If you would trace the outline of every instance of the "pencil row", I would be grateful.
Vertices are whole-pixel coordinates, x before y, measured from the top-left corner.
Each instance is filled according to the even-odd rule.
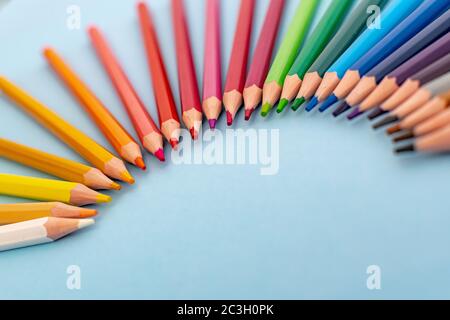
[[[343,8],[345,1],[336,1],[332,3],[300,51],[295,61],[283,58],[281,64],[277,65],[277,56],[270,72],[279,72],[279,78],[266,80],[263,98],[262,116],[266,116],[274,105],[278,103],[277,112],[282,112],[289,103],[293,102],[291,107],[295,112],[303,105],[308,113],[320,104],[319,111],[323,112],[336,104],[333,114],[336,118],[350,110],[347,119],[352,120],[369,111],[368,119],[373,120],[388,112],[387,117],[375,124],[374,129],[390,124],[396,124],[386,131],[390,135],[401,132],[393,141],[398,142],[417,137],[413,144],[397,148],[397,152],[414,151],[428,151],[435,152],[450,151],[449,120],[446,111],[450,87],[449,77],[450,67],[450,2],[437,0],[394,1],[361,1],[346,13]],[[371,4],[382,8],[382,28],[367,28],[367,9]],[[298,36],[301,32],[300,28],[296,28]],[[336,21],[346,15],[342,22]],[[339,13],[338,8],[342,9],[342,17]]]
[[[106,37],[97,26],[88,27],[88,35],[93,47],[139,138],[139,144],[62,56],[54,48],[44,48],[43,54],[51,68],[105,137],[118,156],[92,139],[43,103],[5,77],[0,75],[0,90],[14,103],[83,158],[89,165],[62,158],[6,139],[0,139],[0,156],[61,179],[55,180],[4,174],[0,174],[0,194],[42,201],[38,204],[0,205],[0,224],[8,224],[0,228],[0,250],[52,241],[92,224],[96,211],[77,207],[90,204],[108,202],[111,198],[94,190],[110,189],[121,190],[117,180],[131,184],[135,182],[124,162],[146,169],[141,146],[160,160],[164,161],[164,139],[175,149],[179,145],[181,122],[188,129],[193,139],[198,139],[204,114],[211,129],[215,128],[224,107],[227,124],[231,126],[243,105],[247,122],[261,104],[261,116],[267,116],[274,107],[279,114],[291,103],[294,111],[303,106],[310,112],[318,105],[321,113],[336,104],[333,115],[337,117],[351,110],[347,117],[352,120],[369,111],[369,120],[387,116],[373,125],[376,129],[388,125],[387,134],[395,134],[394,143],[414,139],[413,143],[396,148],[398,152],[415,151],[450,151],[450,34],[450,2],[446,0],[333,0],[314,28],[310,29],[322,0],[300,1],[277,52],[274,51],[285,4],[285,0],[271,0],[252,57],[248,57],[253,30],[253,17],[257,1],[241,0],[226,80],[222,83],[220,0],[206,0],[205,43],[202,99],[198,85],[185,9],[183,0],[170,0],[176,52],[181,111],[179,116],[151,12],[144,2],[137,3],[137,13],[159,120],[157,125],[122,67]],[[381,19],[376,10],[381,10]]]

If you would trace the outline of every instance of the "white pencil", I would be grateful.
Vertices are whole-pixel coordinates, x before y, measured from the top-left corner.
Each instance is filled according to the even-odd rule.
[[[46,217],[8,225],[0,227],[0,251],[4,251],[24,247],[51,242],[55,241],[67,235],[91,225],[96,222],[92,219],[73,219],[49,217]]]

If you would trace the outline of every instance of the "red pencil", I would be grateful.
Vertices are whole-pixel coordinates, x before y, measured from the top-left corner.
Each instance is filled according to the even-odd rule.
[[[242,93],[244,88],[246,75],[253,19],[253,15],[255,4],[255,0],[241,0],[240,10],[235,35],[229,66],[223,99],[224,105],[227,112],[227,125],[232,125],[235,116],[242,104]]]
[[[275,43],[277,36],[282,13],[285,5],[285,0],[271,0],[259,38],[258,43],[253,56],[253,60],[247,78],[243,95],[245,107],[245,119],[249,120],[256,107],[260,104],[262,96],[262,89],[269,69]]]
[[[179,144],[180,131],[180,123],[172,91],[162,56],[150,11],[144,2],[138,3],[138,9],[142,35],[144,41],[150,73],[152,77],[153,89],[157,106],[161,131],[174,149]]]
[[[194,65],[188,28],[185,15],[183,0],[172,0],[172,14],[176,44],[178,71],[178,78],[182,109],[182,118],[184,123],[189,130],[193,139],[197,139],[202,123],[202,112],[197,81]]]
[[[157,157],[160,161],[164,161],[163,141],[162,136],[158,128],[142,102],[118,61],[109,47],[107,41],[96,27],[90,27],[88,31],[90,37],[93,45],[117,92],[130,118],[142,144],[146,149]]]
[[[208,120],[211,129],[215,128],[217,120],[222,110],[222,82],[221,59],[220,11],[220,0],[207,0],[205,45],[204,58],[203,95],[203,110]]]

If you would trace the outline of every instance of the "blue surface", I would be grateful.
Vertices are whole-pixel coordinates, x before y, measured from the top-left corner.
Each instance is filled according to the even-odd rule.
[[[95,226],[55,243],[0,253],[0,298],[41,298],[45,299],[114,298],[194,299],[205,298],[287,299],[308,298],[450,298],[450,256],[447,251],[450,238],[449,155],[396,157],[392,154],[390,141],[381,133],[374,133],[365,119],[349,123],[344,119],[336,120],[328,113],[298,111],[262,119],[256,115],[250,123],[243,122],[243,113],[239,114],[236,128],[280,129],[280,166],[278,175],[261,176],[259,165],[189,165],[161,164],[148,155],[149,172],[145,173],[132,169],[138,183],[115,194],[113,203],[100,207],[101,213]],[[43,45],[51,44],[61,52],[130,131],[134,132],[106,75],[97,60],[83,30],[92,20],[103,28],[141,96],[156,117],[153,97],[134,7],[128,0],[40,0],[16,0],[0,10],[1,72],[55,109],[105,146],[109,145],[52,73],[40,54]],[[1,98],[0,135],[78,160],[78,156],[6,100]],[[149,1],[154,11],[172,84],[176,93],[176,73],[168,1]],[[187,0],[193,41],[197,70],[201,75],[203,50],[203,0]],[[238,4],[238,0],[228,0],[224,2],[224,60],[228,61]],[[82,31],[71,31],[66,28],[66,7],[77,3],[82,9]],[[77,264],[81,269],[81,291],[66,289],[66,267]],[[366,268],[376,264],[382,269],[381,290],[368,291]],[[0,159],[0,170],[4,172],[44,176],[30,169]],[[260,27],[268,1],[259,0],[256,25]],[[290,16],[298,1],[289,1],[287,11]],[[13,202],[17,199],[1,197],[0,202]],[[289,22],[289,16],[283,19],[283,31]],[[222,116],[219,129],[225,129],[225,121]]]

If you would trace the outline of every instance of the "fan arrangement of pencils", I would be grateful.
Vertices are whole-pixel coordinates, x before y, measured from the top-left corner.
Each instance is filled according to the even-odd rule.
[[[0,174],[0,194],[36,200],[43,202],[0,205],[0,242],[0,251],[53,241],[94,223],[95,210],[79,206],[112,201],[110,197],[94,190],[122,189],[117,180],[131,184],[136,182],[126,168],[125,161],[145,170],[143,149],[165,162],[164,139],[176,150],[179,143],[181,124],[188,128],[193,140],[198,138],[204,115],[211,129],[215,129],[224,108],[227,125],[231,126],[243,105],[245,120],[249,120],[261,104],[261,116],[267,116],[275,106],[279,114],[289,105],[294,112],[303,106],[308,113],[318,106],[321,113],[336,105],[332,115],[338,117],[349,111],[347,118],[352,120],[366,113],[371,121],[378,119],[372,128],[377,129],[390,125],[386,133],[393,136],[394,143],[410,140],[409,144],[397,146],[396,152],[450,152],[450,0],[332,0],[314,29],[310,30],[321,0],[301,0],[275,55],[274,51],[286,0],[270,0],[253,56],[249,56],[255,6],[259,3],[254,0],[241,0],[231,55],[225,80],[222,84],[220,0],[206,0],[204,69],[202,95],[198,86],[186,14],[183,0],[171,0],[181,106],[179,115],[166,70],[151,12],[144,2],[137,3],[137,13],[143,45],[147,58],[149,74],[154,90],[159,123],[155,123],[101,30],[96,26],[89,27],[88,34],[97,55],[126,111],[140,140],[136,141],[55,49],[48,47],[43,50],[43,55],[56,74],[109,142],[119,158],[4,76],[0,76],[0,91],[14,103],[86,160],[89,165],[62,158],[6,139],[0,139],[0,156],[59,178],[55,180],[5,174]],[[370,22],[378,8],[381,13],[379,26],[376,17]]]

